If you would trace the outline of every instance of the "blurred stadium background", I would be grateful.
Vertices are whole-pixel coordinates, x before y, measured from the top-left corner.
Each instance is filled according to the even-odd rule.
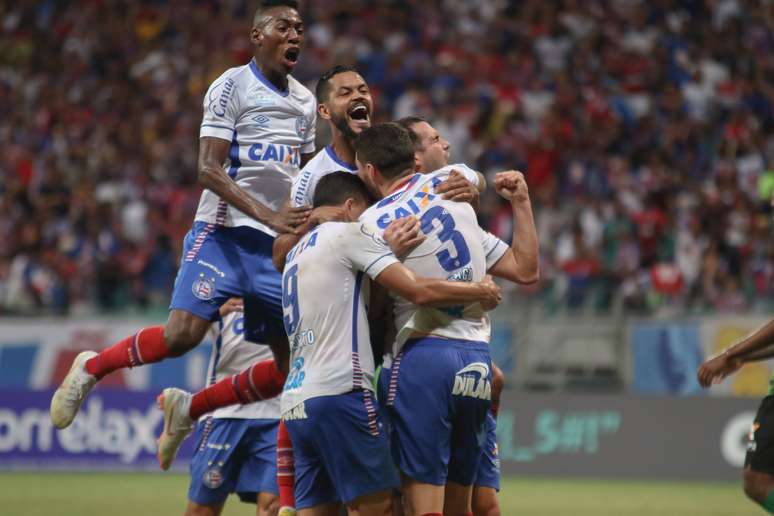
[[[509,380],[498,428],[504,475],[504,514],[758,514],[744,498],[738,481],[746,433],[772,370],[767,363],[751,366],[708,393],[699,391],[694,372],[701,361],[766,321],[774,311],[774,245],[770,201],[774,185],[774,3],[769,0],[406,0],[400,1],[318,0],[302,2],[308,43],[294,76],[312,88],[318,75],[334,64],[354,64],[371,86],[380,122],[412,114],[428,117],[452,145],[452,159],[488,173],[515,167],[527,173],[541,241],[542,280],[535,287],[512,290],[494,316],[493,355]],[[162,415],[151,406],[156,392],[170,385],[196,389],[201,383],[209,349],[207,344],[180,359],[109,377],[90,398],[71,431],[54,433],[48,421],[48,399],[78,350],[100,348],[165,315],[183,237],[189,227],[200,191],[196,183],[197,136],[203,95],[209,83],[226,68],[249,61],[247,32],[254,5],[245,1],[0,1],[0,471],[0,504],[16,514],[120,514],[95,494],[124,486],[125,503],[152,514],[183,510],[185,477],[125,473],[154,470],[153,435]],[[510,210],[491,192],[482,198],[480,223],[503,238],[510,235]],[[37,471],[124,471],[121,475],[61,476]],[[250,514],[250,508],[233,503],[227,514]],[[320,127],[318,148],[328,142],[325,127]]]

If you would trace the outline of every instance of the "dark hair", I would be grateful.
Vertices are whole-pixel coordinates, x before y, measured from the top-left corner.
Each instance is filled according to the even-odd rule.
[[[358,73],[354,67],[346,65],[337,65],[322,73],[316,85],[315,93],[318,104],[326,102],[330,92],[329,81],[335,76],[342,73],[351,72]]]
[[[413,172],[415,160],[414,146],[408,131],[400,125],[395,123],[382,123],[371,127],[363,131],[355,141],[356,158],[363,164],[372,164],[380,173],[384,177],[388,179],[397,178],[408,170]]]
[[[400,119],[395,122],[407,130],[411,139],[413,145],[416,150],[422,150],[421,140],[418,134],[414,131],[413,126],[419,123],[429,123],[426,119],[418,116],[408,116]]]
[[[348,198],[355,197],[364,201],[367,205],[371,203],[371,197],[365,184],[357,175],[349,172],[341,171],[337,171],[326,175],[321,178],[317,184],[313,198],[313,207],[328,206],[339,206]]]
[[[299,9],[299,2],[296,0],[261,0],[255,12],[253,19],[253,25],[256,25],[258,23],[259,19],[264,13],[265,11],[274,7],[278,7],[282,6],[291,8],[297,10]]]

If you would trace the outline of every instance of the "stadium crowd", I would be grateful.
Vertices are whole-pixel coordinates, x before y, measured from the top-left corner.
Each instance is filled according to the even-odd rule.
[[[517,1],[413,0],[374,2],[359,0],[304,1],[302,12],[308,27],[306,48],[294,76],[311,87],[320,73],[334,64],[356,64],[375,94],[378,121],[418,114],[431,120],[452,145],[452,162],[465,162],[486,173],[513,168],[525,171],[534,201],[541,244],[542,282],[525,292],[555,308],[651,312],[669,308],[728,311],[770,308],[774,286],[774,248],[770,204],[774,178],[774,2],[750,0],[531,0]],[[189,228],[200,190],[196,183],[197,141],[203,95],[209,83],[228,67],[247,62],[251,53],[247,36],[252,4],[244,1],[49,1],[0,3],[0,313],[84,312],[164,305],[169,298],[183,236]],[[503,238],[510,234],[510,209],[491,192],[481,200],[481,224]]]

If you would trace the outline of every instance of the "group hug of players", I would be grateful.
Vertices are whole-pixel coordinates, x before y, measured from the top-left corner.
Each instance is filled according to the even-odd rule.
[[[166,325],[146,328],[100,352],[81,352],[51,402],[51,418],[57,429],[70,426],[88,392],[108,373],[176,357],[195,347],[210,333],[214,344],[205,388],[193,394],[174,388],[165,389],[158,401],[164,412],[164,429],[157,444],[160,467],[169,468],[183,440],[196,428],[196,450],[191,466],[188,515],[219,515],[230,492],[257,505],[257,514],[337,515],[344,507],[351,514],[498,515],[499,464],[495,438],[496,411],[502,382],[489,356],[490,323],[486,313],[500,303],[500,290],[489,275],[527,284],[538,280],[538,245],[526,182],[516,170],[497,173],[491,187],[511,203],[514,220],[511,246],[479,227],[476,216],[479,192],[487,187],[483,176],[462,164],[448,165],[449,144],[421,117],[372,125],[373,102],[367,84],[354,69],[338,66],[321,75],[314,95],[290,75],[301,52],[305,29],[294,1],[265,1],[255,14],[250,35],[255,57],[246,65],[226,70],[206,92],[200,133],[199,180],[204,188],[192,228],[186,237]],[[332,143],[313,156],[317,116],[330,125]]]

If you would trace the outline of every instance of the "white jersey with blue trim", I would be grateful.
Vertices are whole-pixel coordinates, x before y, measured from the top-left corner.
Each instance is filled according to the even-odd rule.
[[[288,90],[280,91],[263,76],[253,60],[247,65],[229,69],[211,85],[204,99],[204,114],[199,137],[213,137],[230,141],[231,145],[224,168],[237,184],[270,209],[277,211],[288,198],[293,181],[299,173],[302,155],[314,152],[316,113],[316,102],[312,93],[292,76],[288,76]],[[276,232],[227,204],[216,193],[205,189],[201,196],[195,220],[227,226],[251,226],[274,236]]]
[[[211,385],[223,379],[239,373],[257,362],[273,359],[273,355],[268,345],[254,344],[244,339],[244,314],[240,312],[232,312],[219,321],[212,324],[207,336],[212,340],[213,346],[207,372],[207,385]],[[244,405],[236,405],[218,409],[212,413],[212,417],[219,418],[260,419],[278,419],[280,415],[280,401],[278,397],[264,401],[260,401]]]
[[[417,274],[426,277],[459,281],[481,281],[489,268],[497,262],[509,248],[503,241],[479,227],[475,212],[469,204],[444,200],[434,192],[434,188],[448,177],[450,170],[455,167],[451,166],[430,174],[409,176],[403,186],[364,212],[361,219],[366,225],[377,228],[379,237],[392,221],[410,215],[418,216],[426,239],[402,260],[404,264]],[[395,322],[398,333],[392,350],[395,357],[412,333],[427,334],[456,339],[488,342],[490,335],[490,323],[487,315],[479,303],[441,309],[419,307],[395,295]]]
[[[331,145],[328,145],[314,156],[305,166],[295,180],[292,187],[290,199],[291,205],[295,207],[306,206],[312,206],[314,194],[318,183],[321,178],[333,172],[342,171],[353,173],[357,173],[357,169],[352,165],[345,162],[336,154]]]
[[[284,387],[281,405],[283,415],[309,398],[340,394],[359,389],[373,390],[374,361],[366,311],[370,293],[370,279],[375,277],[398,260],[383,240],[373,236],[373,230],[364,230],[361,223],[328,222],[321,225],[303,237],[288,255],[283,274],[283,317],[291,348],[290,371]]]

